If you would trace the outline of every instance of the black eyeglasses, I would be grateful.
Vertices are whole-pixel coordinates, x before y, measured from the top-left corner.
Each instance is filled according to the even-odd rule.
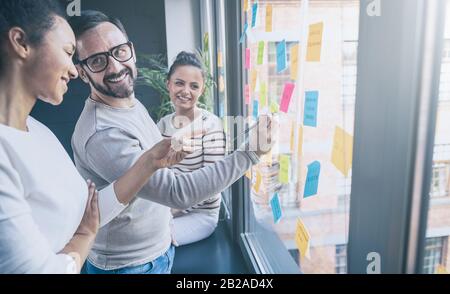
[[[113,57],[113,58],[119,62],[126,62],[133,58],[133,49],[132,51],[133,45],[131,41],[126,43],[122,44],[115,47],[106,52],[97,53],[83,60],[76,62],[79,64],[86,65],[89,70],[93,73],[98,73],[104,71],[108,67],[109,63],[109,56]]]

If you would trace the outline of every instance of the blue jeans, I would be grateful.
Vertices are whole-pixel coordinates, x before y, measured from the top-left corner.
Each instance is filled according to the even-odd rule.
[[[152,261],[142,265],[122,268],[113,270],[103,270],[93,265],[87,260],[84,266],[82,273],[93,274],[170,274],[172,269],[175,252],[175,248],[172,244],[171,246],[164,254]]]

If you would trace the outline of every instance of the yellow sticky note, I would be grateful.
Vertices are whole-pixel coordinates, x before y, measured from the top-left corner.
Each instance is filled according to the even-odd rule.
[[[323,26],[324,28],[323,21],[319,23],[313,24],[309,26],[309,33],[308,42],[307,55],[306,59],[310,62],[320,62],[322,44]]]
[[[273,16],[273,9],[272,4],[268,4],[267,6],[266,4],[266,22],[265,31],[268,32],[272,32]]]
[[[243,7],[244,11],[248,11],[249,5],[249,0],[244,0],[244,9]]]
[[[307,257],[309,257],[310,235],[306,227],[300,218],[297,219],[295,238],[295,241],[298,249],[302,258]]]
[[[263,108],[267,106],[267,87],[266,83],[261,83],[260,88],[260,107]]]
[[[279,179],[280,183],[284,184],[288,184],[289,182],[289,173],[290,157],[287,155],[280,155],[280,160],[279,158],[280,164],[280,168]]]
[[[298,156],[300,159],[302,155],[303,139],[303,127],[300,125],[298,129]]]
[[[254,189],[257,194],[259,192],[262,180],[262,177],[260,172],[258,170],[256,173],[256,176],[254,188]]]
[[[221,51],[220,50],[217,54],[217,65],[220,69],[221,68],[223,67],[223,56]]]
[[[442,265],[439,264],[436,269],[436,274],[449,274],[449,273],[446,268]]]
[[[335,130],[333,147],[332,154],[332,162],[339,171],[340,171],[347,177],[352,165],[353,136],[352,136],[339,127],[336,127]]]
[[[256,69],[252,69],[251,71],[250,78],[251,78],[250,83],[252,92],[255,92],[257,80],[257,71]]]
[[[251,180],[251,177],[252,173],[250,168],[245,174],[246,177]]]
[[[273,113],[278,113],[279,109],[279,105],[277,104],[278,103],[272,100],[270,104],[270,112]]]
[[[291,132],[290,145],[290,149],[292,153],[294,153],[295,143],[295,133],[296,129],[295,125],[296,125],[295,121],[292,121]]]
[[[299,50],[299,46],[298,44],[291,47],[290,54],[290,72],[291,80],[297,80],[298,74],[298,62]]]

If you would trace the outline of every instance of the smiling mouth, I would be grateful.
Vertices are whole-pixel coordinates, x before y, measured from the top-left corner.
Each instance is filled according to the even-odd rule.
[[[107,82],[112,83],[118,83],[122,81],[128,76],[128,72],[124,72],[118,76],[114,78],[107,79]]]
[[[184,102],[190,102],[191,100],[191,98],[185,97],[178,95],[177,94],[176,98]]]

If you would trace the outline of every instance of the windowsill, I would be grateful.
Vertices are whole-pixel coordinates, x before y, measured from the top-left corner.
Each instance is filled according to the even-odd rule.
[[[225,221],[219,221],[218,225],[214,233],[208,238],[198,242],[176,248],[173,270],[172,271],[173,274],[246,274],[250,273],[245,263],[244,259],[238,246],[233,243],[228,233]]]

